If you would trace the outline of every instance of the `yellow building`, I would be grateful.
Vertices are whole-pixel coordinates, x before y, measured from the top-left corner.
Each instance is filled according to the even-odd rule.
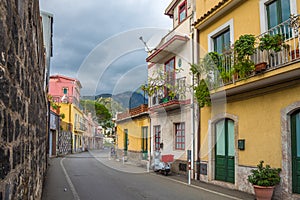
[[[252,186],[248,183],[247,178],[251,170],[262,160],[274,167],[282,168],[280,185],[276,189],[275,196],[281,199],[300,199],[300,176],[299,172],[300,166],[300,74],[299,39],[298,34],[299,26],[298,14],[300,6],[300,0],[248,0],[244,1],[230,0],[196,0],[196,21],[194,25],[197,34],[199,45],[199,59],[204,58],[208,52],[216,52],[220,54],[221,62],[219,70],[223,70],[230,75],[225,79],[220,72],[213,72],[215,80],[224,80],[217,83],[210,91],[212,106],[206,106],[200,110],[200,145],[200,166],[201,180],[239,190],[253,193]],[[268,36],[281,35],[284,45],[278,49],[264,50],[257,49],[254,54],[244,57],[255,64],[259,64],[262,60],[268,64],[264,70],[250,71],[242,76],[238,70],[236,51],[232,51],[233,45],[241,35],[250,34],[257,36],[255,47]],[[292,13],[296,16],[293,21],[289,18]]]
[[[144,165],[148,164],[150,154],[150,132],[149,128],[150,124],[150,119],[148,113],[148,105],[142,105],[132,109],[128,112],[118,114],[116,122],[117,127],[116,130],[116,135],[117,137],[116,142],[117,154],[118,158],[122,158],[126,159],[131,162]]]
[[[69,103],[61,103],[60,106],[60,113],[64,115],[64,118],[61,120],[67,123],[72,124],[71,133],[72,131],[72,151],[75,152],[76,152],[84,150],[83,147],[83,134],[86,129],[85,123],[84,122],[83,113],[75,104]]]

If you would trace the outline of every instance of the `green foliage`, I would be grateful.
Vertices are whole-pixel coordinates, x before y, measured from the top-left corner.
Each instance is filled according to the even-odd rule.
[[[270,165],[263,166],[264,161],[259,161],[261,162],[257,165],[257,169],[252,169],[251,172],[252,174],[248,176],[248,180],[251,184],[261,186],[274,186],[280,183],[280,176],[281,168],[271,168]]]
[[[175,81],[174,79],[174,82],[170,82],[166,81],[169,80],[169,74],[166,72],[165,72],[163,68],[160,68],[153,72],[154,73],[150,76],[148,76],[148,83],[141,86],[141,89],[148,94],[149,98],[150,97],[156,94],[160,91],[168,91],[168,98],[169,96],[172,100],[176,95],[180,95],[180,94],[184,95],[185,93],[185,87],[180,87]],[[174,73],[178,73],[184,69],[175,69]]]
[[[211,104],[210,93],[206,83],[204,79],[203,78],[197,86],[194,86],[195,94],[195,96],[199,104],[199,107],[210,106]]]
[[[99,98],[95,101],[105,106],[109,111],[112,115],[113,116],[115,116],[117,112],[124,112],[126,109],[119,103],[113,100],[114,99],[110,97],[108,98]]]
[[[57,103],[53,101],[53,97],[49,94],[48,95],[48,100],[50,103],[50,107],[51,107],[55,110],[57,111],[60,107],[58,104],[55,104]]]
[[[80,103],[83,108],[83,111],[86,113],[92,113],[92,115],[97,117],[99,123],[102,124],[106,124],[111,120],[112,116],[108,109],[102,104],[98,103],[97,101],[89,100],[81,100]]]
[[[60,114],[61,119],[64,119],[65,118],[65,114],[63,113]]]
[[[244,59],[240,61],[235,63],[234,67],[233,68],[233,73],[238,73],[239,77],[241,78],[245,78],[249,76],[253,71],[255,69],[254,62],[252,60],[248,59]]]
[[[278,52],[282,50],[282,46],[284,48],[286,48],[289,46],[286,44],[284,44],[284,38],[281,34],[269,35],[271,34],[266,34],[261,37],[260,39],[259,48],[261,51],[266,50],[275,50],[273,51]]]
[[[246,35],[241,35],[238,40],[234,43],[234,50],[237,56],[237,60],[240,61],[244,60],[245,59],[254,54],[256,50],[255,47],[255,40],[256,40],[254,35],[248,34],[244,34]]]
[[[254,35],[248,34],[244,34],[246,35],[241,35],[239,38],[234,44],[235,60],[233,68],[233,73],[237,73],[241,78],[245,78],[249,76],[254,69],[254,63],[251,59],[250,61],[250,56],[254,54],[256,50],[255,47],[255,39]]]

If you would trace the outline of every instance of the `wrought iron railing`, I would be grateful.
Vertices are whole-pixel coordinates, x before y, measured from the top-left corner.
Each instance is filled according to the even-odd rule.
[[[254,54],[250,58],[255,65],[261,63],[266,62],[266,67],[265,71],[268,71],[283,67],[300,60],[300,51],[299,22],[299,15],[292,15],[289,19],[256,37],[257,41],[258,41],[267,34],[271,35],[275,35],[279,34],[282,38],[282,47],[279,51],[269,50],[259,50],[259,42],[256,42],[256,50]],[[220,66],[225,73],[232,71],[235,63],[235,55],[232,49],[225,53],[220,56]],[[238,80],[242,78],[237,75],[231,74],[233,75],[227,78],[222,80],[224,84],[228,84]],[[217,76],[215,72],[214,78],[219,77],[221,72],[219,70]],[[255,76],[256,72],[255,71],[250,75]]]

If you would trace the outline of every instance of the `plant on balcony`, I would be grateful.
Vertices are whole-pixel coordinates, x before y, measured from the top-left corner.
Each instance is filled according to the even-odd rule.
[[[248,77],[254,69],[254,64],[252,60],[250,59],[251,57],[255,52],[256,51],[255,46],[255,36],[250,34],[244,34],[246,35],[241,35],[238,40],[235,41],[234,46],[235,60],[233,68],[234,68],[233,72],[238,74],[239,77],[244,78]]]
[[[171,100],[178,99],[178,96],[181,95],[185,96],[185,87],[181,87],[179,84],[175,83],[175,81],[171,83],[166,81],[167,80],[169,75],[165,72],[163,68],[159,68],[153,72],[152,76],[148,76],[148,84],[141,85],[141,89],[147,93],[149,97],[153,97],[153,96],[157,95],[160,97],[160,103],[165,103]],[[162,95],[159,95],[159,91],[165,91],[166,91],[165,97],[162,92]],[[183,69],[175,69],[174,73],[178,73]]]
[[[194,86],[195,96],[199,104],[200,109],[201,108],[205,106],[210,106],[211,104],[210,93],[206,83],[204,79],[203,78],[197,86]]]
[[[271,34],[265,34],[260,38],[259,47],[258,47],[261,51],[266,50],[268,51],[273,50],[274,52],[278,52],[280,51],[284,48],[288,48],[288,45],[284,43],[284,39],[283,35],[279,34],[269,35]]]
[[[256,194],[256,199],[271,199],[275,185],[279,184],[281,179],[280,176],[281,168],[271,168],[270,165],[263,166],[264,161],[259,161],[261,162],[257,165],[257,169],[253,169],[252,168],[251,173],[248,177],[248,181],[254,186],[255,196]],[[263,195],[267,195],[268,196],[263,196]]]
[[[264,34],[260,39],[258,47],[261,51],[266,51],[267,53],[267,60],[270,65],[271,61],[276,54],[281,51],[290,47],[286,44],[284,42],[284,36],[280,34],[273,34],[275,35],[268,34]],[[262,62],[263,64],[264,65],[259,67],[261,68],[256,71],[263,70],[263,66],[264,67],[266,68],[267,64],[266,62]]]

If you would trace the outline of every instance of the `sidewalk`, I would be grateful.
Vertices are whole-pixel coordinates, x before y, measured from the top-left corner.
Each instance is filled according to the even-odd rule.
[[[172,181],[178,182],[182,184],[187,185],[187,177],[183,175],[172,175],[166,176],[154,173],[153,172],[152,170],[148,171],[147,168],[144,168],[136,166],[128,162],[123,162],[122,160],[118,161],[115,160],[111,158],[110,157],[109,151],[99,150],[90,150],[89,153],[96,159],[103,164],[110,168],[127,173],[149,173],[153,175],[159,176],[162,178],[168,179]],[[246,199],[251,200],[255,199],[254,195],[253,195],[243,192],[226,188],[211,184],[199,181],[193,180],[191,182],[191,187],[194,187],[198,189],[208,191],[213,193],[217,193],[221,195],[233,197],[235,199]]]

